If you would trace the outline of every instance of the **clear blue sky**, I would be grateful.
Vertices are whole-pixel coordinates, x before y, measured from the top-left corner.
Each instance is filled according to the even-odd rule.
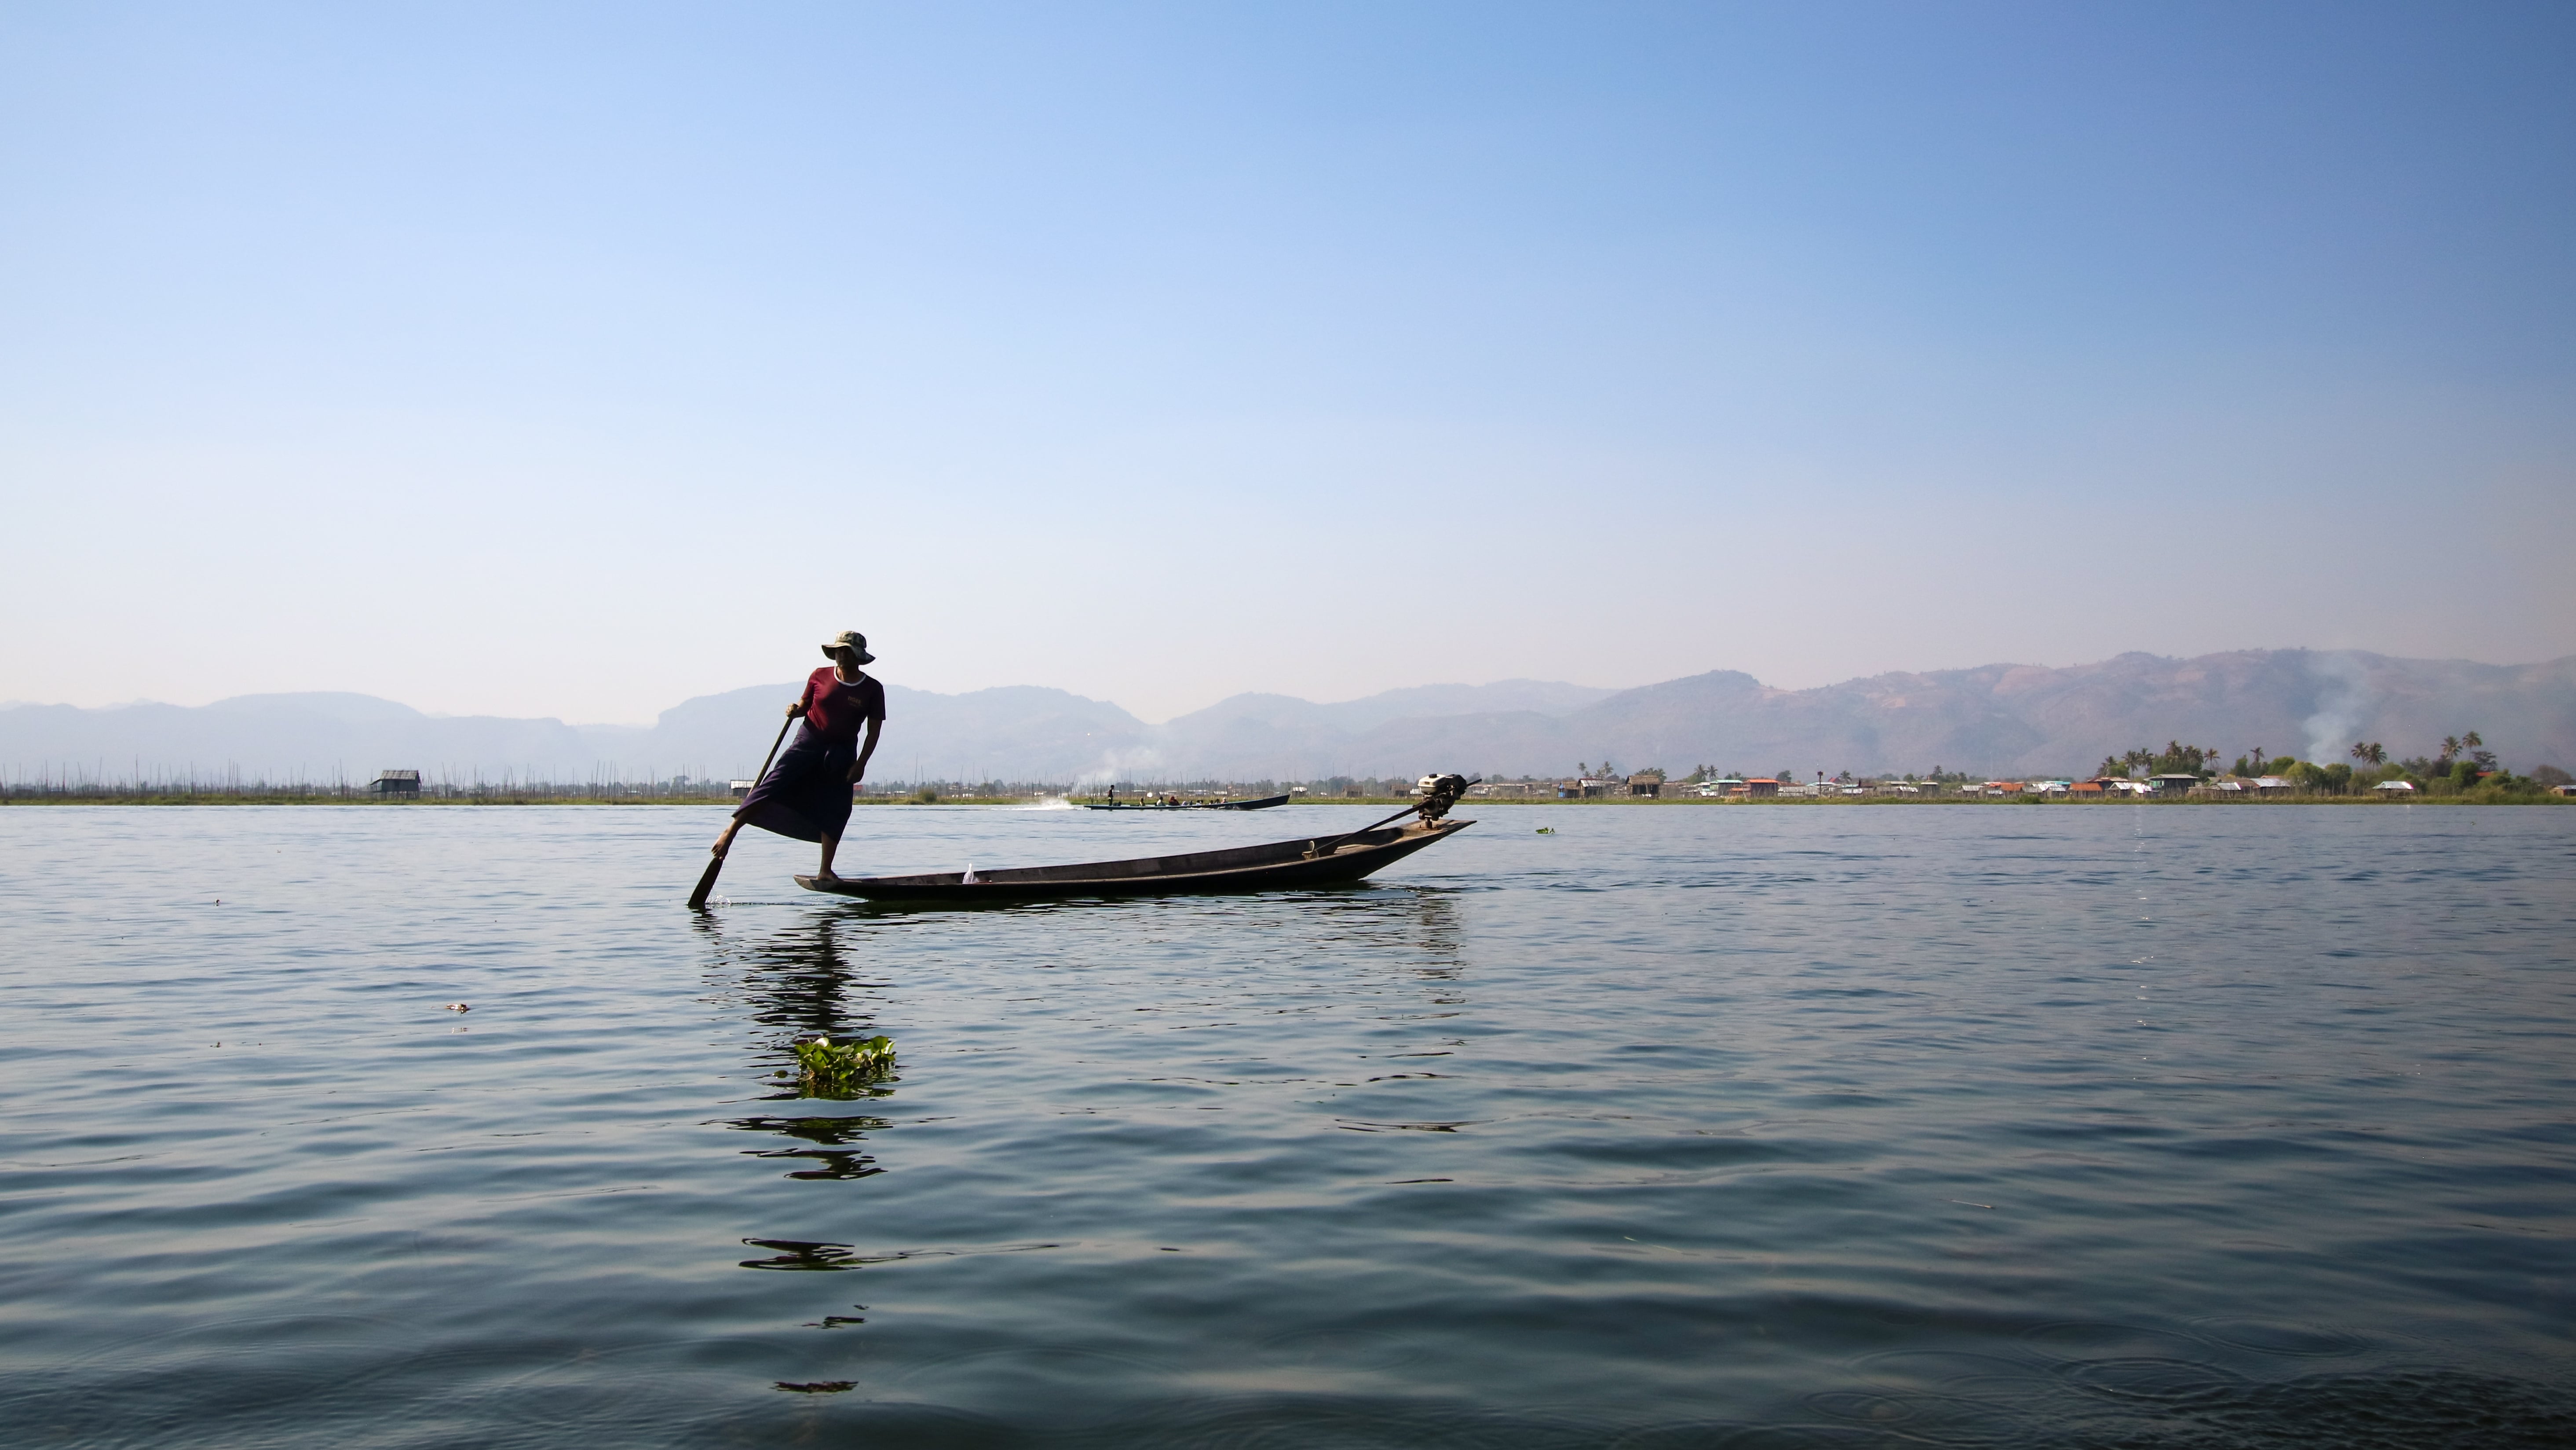
[[[1304,5],[9,6],[0,23],[0,698],[88,703],[338,687],[445,711],[640,720],[683,697],[801,673],[831,630],[869,631],[889,680],[928,689],[1057,684],[1160,718],[1250,688],[1337,699],[1411,683],[1531,676],[1618,686],[1731,667],[1792,687],[1882,671],[2300,644],[2516,662],[2576,649],[2576,6],[2487,5]]]

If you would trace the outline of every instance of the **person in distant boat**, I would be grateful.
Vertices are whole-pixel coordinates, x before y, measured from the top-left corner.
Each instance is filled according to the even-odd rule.
[[[821,648],[835,663],[814,671],[798,699],[786,708],[788,717],[803,716],[803,726],[769,771],[747,795],[711,849],[714,856],[724,858],[738,831],[747,823],[796,839],[821,843],[818,881],[834,882],[833,860],[852,808],[852,794],[878,744],[886,709],[883,685],[860,668],[873,660],[862,634],[845,630]]]

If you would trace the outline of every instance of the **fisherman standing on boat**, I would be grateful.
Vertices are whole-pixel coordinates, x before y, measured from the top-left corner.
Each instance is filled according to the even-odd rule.
[[[826,884],[836,880],[831,866],[852,808],[852,796],[878,743],[886,710],[883,684],[860,669],[874,659],[862,634],[845,630],[821,648],[835,663],[812,672],[800,697],[786,709],[789,717],[803,716],[804,725],[771,770],[753,787],[711,849],[714,856],[723,859],[740,827],[748,823],[795,839],[820,842],[821,860],[815,879]]]

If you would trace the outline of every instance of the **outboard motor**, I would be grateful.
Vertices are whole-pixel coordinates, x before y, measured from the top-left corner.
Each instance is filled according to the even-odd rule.
[[[1400,820],[1409,814],[1418,814],[1426,824],[1439,821],[1464,794],[1468,787],[1476,782],[1456,774],[1424,776],[1417,788],[1423,798],[1415,805],[1359,830],[1310,842],[1303,856],[1310,860],[1331,856],[1347,842]]]
[[[1416,809],[1425,822],[1434,822],[1442,818],[1463,796],[1467,788],[1474,783],[1458,773],[1424,777],[1418,788],[1424,797]]]

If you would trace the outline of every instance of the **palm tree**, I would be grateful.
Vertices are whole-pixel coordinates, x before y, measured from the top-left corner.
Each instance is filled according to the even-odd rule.
[[[2478,732],[2472,730],[2460,738],[2459,744],[2464,747],[2473,750],[2483,747],[2483,741]]]
[[[2376,742],[2355,742],[2350,753],[2357,760],[2372,766],[2383,765],[2387,756],[2383,746]]]

